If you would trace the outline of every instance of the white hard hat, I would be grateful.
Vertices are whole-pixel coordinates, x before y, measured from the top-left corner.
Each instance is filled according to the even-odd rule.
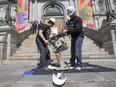
[[[70,16],[75,12],[75,8],[73,6],[69,6],[67,9],[67,15]]]
[[[54,18],[50,18],[49,21],[52,21],[55,25],[56,19]]]
[[[60,86],[64,84],[66,82],[67,78],[68,77],[64,77],[62,76],[63,72],[60,72],[62,73],[58,73],[56,76],[53,72],[53,82],[55,85]],[[64,78],[61,78],[62,77]]]

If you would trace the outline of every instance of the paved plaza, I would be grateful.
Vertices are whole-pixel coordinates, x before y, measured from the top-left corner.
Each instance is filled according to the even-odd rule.
[[[64,75],[68,77],[67,78],[66,83],[62,86],[58,86],[61,87],[115,87],[116,85],[116,71],[115,60],[113,59],[88,59],[83,60],[83,69],[80,71],[70,70],[64,71]],[[9,64],[11,65],[0,65],[0,87],[59,87],[54,85],[53,86],[52,79],[52,75],[53,73],[57,73],[57,71],[53,70],[40,70],[37,66],[36,64],[20,65],[21,64],[13,65]],[[60,70],[59,72],[61,72]]]

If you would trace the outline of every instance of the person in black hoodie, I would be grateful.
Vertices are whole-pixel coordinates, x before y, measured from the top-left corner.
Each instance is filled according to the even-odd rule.
[[[74,66],[75,69],[80,70],[81,70],[82,66],[82,45],[84,36],[82,22],[81,18],[77,16],[75,12],[75,8],[73,6],[69,6],[67,9],[67,14],[70,18],[71,19],[67,21],[66,24],[67,29],[63,31],[64,33],[72,35],[71,36],[71,55],[70,62],[72,69]],[[76,63],[75,61],[76,59]]]

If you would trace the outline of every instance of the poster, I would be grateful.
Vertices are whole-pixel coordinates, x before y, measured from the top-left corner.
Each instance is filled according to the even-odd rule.
[[[94,21],[92,13],[91,1],[89,0],[78,0],[78,3],[79,15],[81,18],[83,22],[83,26],[86,27],[90,28],[94,28]]]
[[[16,31],[18,32],[22,32],[23,31],[29,26],[28,21],[28,0],[17,0],[17,7],[16,20]]]

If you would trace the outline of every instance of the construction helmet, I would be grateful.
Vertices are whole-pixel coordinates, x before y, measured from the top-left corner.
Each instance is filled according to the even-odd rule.
[[[73,6],[69,6],[67,9],[67,15],[70,16],[75,12],[75,8]]]
[[[67,78],[67,77],[64,76],[62,71],[60,74],[59,71],[57,75],[56,76],[53,72],[53,83],[58,86],[60,86],[64,84],[66,82]]]
[[[50,18],[48,22],[49,23],[53,24],[54,25],[56,21],[56,19],[54,18]]]

